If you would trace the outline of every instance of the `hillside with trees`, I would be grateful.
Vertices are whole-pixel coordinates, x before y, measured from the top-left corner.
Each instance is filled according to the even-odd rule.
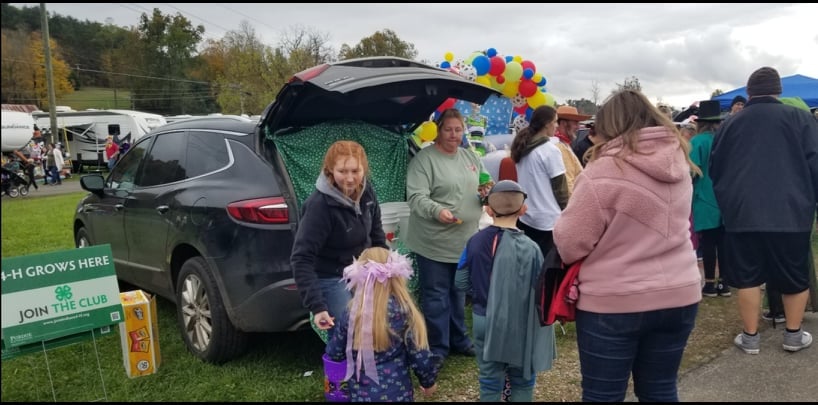
[[[221,39],[204,40],[205,27],[194,24],[181,13],[167,15],[154,8],[151,14],[143,13],[133,26],[126,28],[49,13],[49,33],[57,98],[87,87],[98,87],[130,91],[131,109],[169,115],[220,112],[227,114],[259,114],[275,97],[280,88],[292,74],[318,64],[342,59],[389,54],[414,59],[417,54],[413,44],[401,40],[395,32],[387,29],[377,32],[353,45],[344,44],[339,52],[330,46],[329,35],[309,27],[294,26],[287,29],[278,44],[272,46],[263,43],[253,28],[245,20],[237,30],[228,31]],[[39,7],[16,7],[3,2],[0,26],[2,33],[2,103],[35,104],[46,111],[48,104]]]

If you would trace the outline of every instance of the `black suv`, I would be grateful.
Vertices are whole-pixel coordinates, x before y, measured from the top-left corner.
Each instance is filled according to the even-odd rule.
[[[495,90],[433,67],[403,59],[383,57],[358,59],[317,66],[297,74],[286,83],[258,121],[232,116],[197,118],[175,122],[158,128],[138,141],[118,162],[106,179],[100,174],[83,176],[81,186],[90,193],[78,203],[73,225],[76,245],[111,244],[118,279],[176,302],[179,323],[187,348],[202,360],[219,364],[242,354],[247,345],[247,333],[288,331],[309,326],[309,312],[302,307],[288,260],[299,219],[300,206],[313,185],[319,171],[293,169],[307,159],[306,154],[324,155],[326,137],[358,136],[358,141],[368,139],[364,129],[398,144],[395,160],[402,168],[415,150],[410,133],[449,97],[482,104]],[[337,122],[353,123],[352,131],[337,133],[309,132]],[[373,183],[377,187],[380,176],[395,176],[395,170],[377,170],[373,167]],[[405,199],[405,177],[395,185],[401,194],[391,200]],[[304,147],[283,151],[288,141],[303,140]],[[363,143],[369,155],[381,153],[379,145]]]

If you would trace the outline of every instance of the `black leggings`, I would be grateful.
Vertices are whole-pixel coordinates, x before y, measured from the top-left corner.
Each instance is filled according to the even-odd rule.
[[[524,234],[532,239],[540,247],[542,255],[546,256],[553,247],[553,235],[552,231],[544,231],[528,226],[518,219],[517,222],[517,227],[524,232]]]
[[[702,257],[704,269],[704,275],[705,281],[716,281],[716,265],[718,262],[719,274],[720,278],[724,280],[726,272],[726,267],[723,260],[724,244],[724,229],[721,225],[720,227],[711,229],[703,230],[699,232],[699,246],[702,251]]]

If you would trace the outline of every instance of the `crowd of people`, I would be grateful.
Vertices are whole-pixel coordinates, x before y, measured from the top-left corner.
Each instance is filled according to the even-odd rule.
[[[66,157],[61,143],[47,143],[33,139],[25,147],[3,156],[2,167],[15,175],[23,176],[25,180],[25,191],[39,190],[38,180],[42,179],[41,185],[62,185],[62,179],[71,177],[71,168],[66,162]],[[6,185],[4,182],[4,193],[8,193]]]
[[[572,107],[540,106],[533,111],[528,126],[516,134],[497,182],[489,180],[480,157],[462,145],[468,122],[456,108],[442,111],[437,120],[438,134],[432,146],[420,150],[409,163],[406,190],[410,213],[406,255],[387,249],[364,147],[352,141],[338,141],[329,148],[313,195],[305,202],[291,257],[296,284],[317,328],[330,332],[326,352],[334,361],[346,360],[350,394],[352,401],[414,400],[410,371],[415,373],[423,394],[433,394],[440,367],[451,354],[476,357],[480,401],[499,401],[510,384],[509,401],[532,401],[537,374],[550,369],[556,356],[553,326],[540,326],[534,306],[534,284],[546,254],[554,250],[565,264],[580,262],[576,324],[583,401],[624,401],[630,380],[639,401],[678,401],[677,376],[702,297],[730,296],[735,288],[744,329],[733,342],[744,353],[759,354],[758,326],[762,284],[782,295],[786,327],[781,348],[794,353],[812,345],[812,335],[800,327],[807,301],[810,237],[816,216],[818,181],[818,121],[808,112],[780,103],[781,81],[775,69],[763,67],[748,77],[747,98],[734,99],[729,113],[721,113],[717,101],[699,101],[696,114],[678,122],[637,90],[623,89],[608,97],[596,114],[590,133],[579,143],[576,138],[579,122],[589,119]],[[417,268],[418,296],[413,298],[405,282],[413,275],[413,261]],[[471,297],[472,325],[469,334],[465,315],[466,294]],[[483,214],[492,218],[487,226],[478,225]]]

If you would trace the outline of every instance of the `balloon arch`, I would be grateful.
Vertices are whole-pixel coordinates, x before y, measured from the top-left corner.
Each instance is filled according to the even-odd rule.
[[[548,105],[555,106],[555,99],[546,89],[547,78],[537,68],[533,61],[524,59],[520,56],[500,55],[494,47],[483,51],[474,52],[464,59],[455,59],[455,55],[451,52],[446,52],[442,61],[434,65],[440,68],[447,70],[464,78],[498,90],[505,97],[510,100],[511,110],[510,120],[503,126],[519,130],[527,126],[533,110],[542,105]],[[416,134],[424,143],[433,140],[436,136],[436,127],[433,122],[426,122],[419,127]],[[435,118],[443,111],[448,108],[454,107],[458,100],[450,98],[440,105],[435,113]]]

